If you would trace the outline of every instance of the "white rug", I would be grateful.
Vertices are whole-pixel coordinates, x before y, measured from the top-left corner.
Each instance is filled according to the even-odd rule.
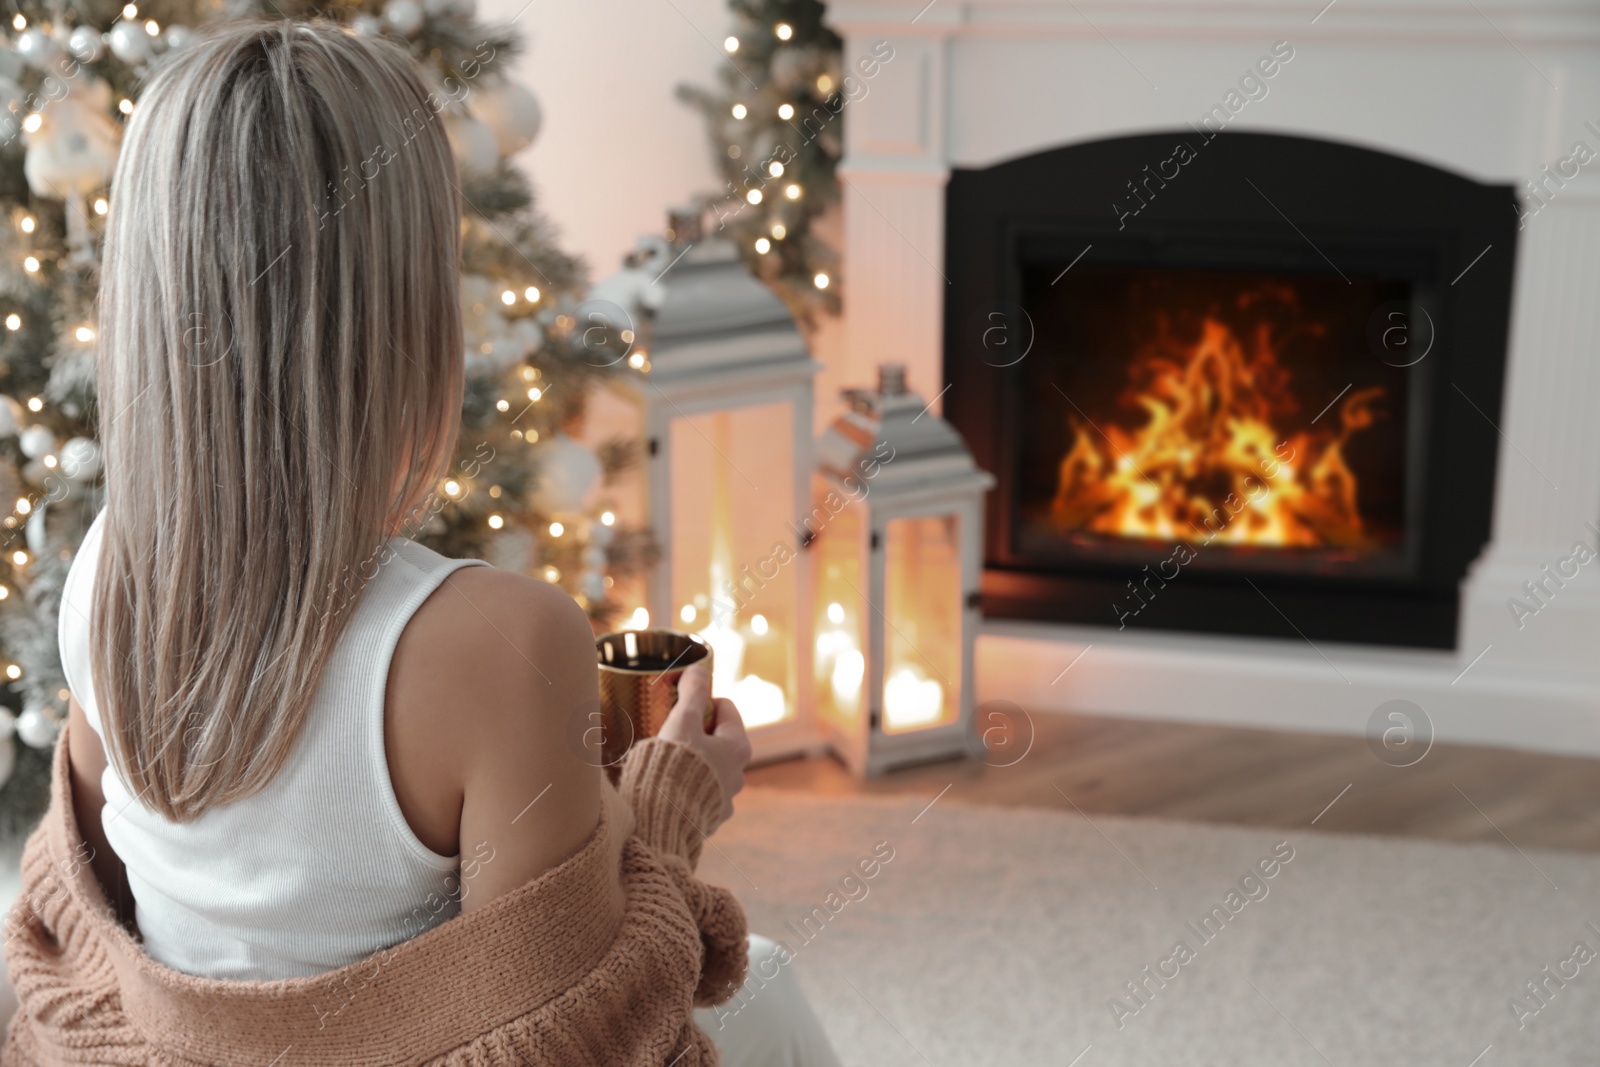
[[[1075,814],[967,806],[947,795],[923,814],[924,799],[829,799],[755,788],[738,798],[739,815],[716,836],[701,865],[706,878],[735,888],[749,909],[752,928],[794,948],[794,966],[847,1067],[966,1067],[977,1064],[1095,1067],[1356,1067],[1554,1067],[1600,1063],[1600,959],[1574,952],[1575,941],[1600,952],[1600,897],[1600,856],[1297,831],[1268,831]],[[1242,878],[1286,840],[1294,858],[1230,901]],[[894,853],[873,879],[839,884],[881,841]],[[1124,989],[1146,967],[1172,975],[1162,989],[1149,979],[1144,1007]],[[1231,903],[1236,910],[1207,944],[1190,925]],[[1547,981],[1543,1007],[1523,987],[1547,967],[1576,977]],[[1520,996],[1527,1008],[1523,1029],[1508,1002]],[[1172,957],[1179,939],[1194,952],[1185,964]],[[1107,1005],[1114,997],[1126,1006],[1120,1018]]]

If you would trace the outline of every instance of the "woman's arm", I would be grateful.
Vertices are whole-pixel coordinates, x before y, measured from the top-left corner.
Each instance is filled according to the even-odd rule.
[[[599,704],[594,636],[582,609],[559,588],[529,577],[487,568],[465,568],[452,574],[413,617],[397,646],[390,673],[386,729],[391,775],[402,811],[422,841],[437,852],[461,855],[461,910],[472,910],[544,873],[577,851],[594,831],[600,814],[601,757],[582,748],[589,715]]]
[[[73,804],[77,823],[82,837],[91,850],[90,864],[120,922],[129,923],[132,913],[132,899],[124,866],[109,845],[103,828],[102,815],[105,802],[101,782],[108,763],[102,744],[74,696],[69,698],[68,739]]]

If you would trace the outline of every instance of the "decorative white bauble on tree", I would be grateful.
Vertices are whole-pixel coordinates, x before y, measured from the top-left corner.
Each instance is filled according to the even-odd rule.
[[[91,26],[77,26],[69,33],[67,45],[68,50],[77,60],[87,63],[95,62],[101,56],[103,43],[102,34]]]
[[[486,124],[470,116],[452,115],[446,118],[445,129],[455,158],[459,167],[464,174],[487,174],[493,171],[500,158],[498,147],[494,133]]]
[[[61,46],[41,29],[34,27],[22,32],[16,40],[15,48],[18,55],[35,68],[43,70],[48,68],[52,60],[61,54]]]
[[[351,27],[359,35],[369,37],[377,37],[383,33],[383,20],[376,16],[361,14],[355,16],[351,21]]]
[[[84,482],[92,481],[99,473],[102,465],[101,449],[97,442],[88,437],[75,437],[70,439],[62,446],[59,456],[59,467],[63,475],[75,481]]]
[[[525,87],[515,82],[507,82],[499,86],[480,91],[472,97],[471,112],[494,132],[500,156],[510,156],[530,145],[538,135],[542,122],[542,109],[533,93]]]
[[[29,705],[16,720],[15,728],[17,736],[26,744],[37,749],[46,749],[53,745],[59,732],[61,722],[50,715],[39,705]]]
[[[510,335],[520,346],[524,355],[538,350],[543,342],[543,329],[531,318],[521,318],[513,322],[510,327]]]
[[[42,425],[33,425],[22,430],[19,435],[19,446],[24,455],[30,459],[39,459],[57,449],[57,440],[54,434],[49,428]]]
[[[138,65],[149,59],[153,52],[153,40],[141,24],[125,20],[116,23],[109,32],[108,39],[111,50],[117,58],[130,65]]]
[[[87,93],[67,97],[39,112],[41,123],[39,129],[27,135],[28,144],[23,170],[33,193],[43,198],[60,200],[74,194],[81,196],[104,186],[110,181],[117,157],[119,130],[103,109],[97,108]]]
[[[165,30],[163,36],[170,50],[178,50],[186,46],[192,38],[192,32],[189,27],[174,24]]]
[[[590,601],[595,602],[604,599],[606,588],[604,582],[604,575],[597,571],[587,570],[580,572],[577,578],[577,592]]]
[[[487,561],[500,570],[524,574],[529,573],[536,562],[537,544],[533,534],[522,526],[511,526],[491,535],[486,553]]]
[[[25,541],[30,552],[36,557],[44,555],[49,547],[49,541],[47,521],[48,499],[41,499],[31,510],[25,522]]]
[[[603,467],[599,458],[593,450],[560,431],[537,446],[537,485],[532,498],[535,506],[552,515],[577,515],[582,513],[588,500],[601,483]]]
[[[396,32],[406,36],[416,33],[423,26],[424,12],[422,6],[414,0],[389,0],[383,7],[383,18]]]

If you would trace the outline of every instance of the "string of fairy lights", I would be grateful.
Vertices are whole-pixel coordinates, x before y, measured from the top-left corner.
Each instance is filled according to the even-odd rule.
[[[744,202],[753,207],[768,203],[778,206],[778,211],[771,211],[763,233],[749,242],[757,256],[767,256],[776,250],[776,243],[789,237],[791,219],[783,218],[782,203],[796,205],[806,194],[805,186],[791,177],[772,198],[760,189],[745,189]],[[771,25],[771,36],[780,43],[795,39],[795,27],[789,22],[780,21]],[[727,111],[735,122],[745,122],[754,116],[747,101],[736,99]],[[772,111],[782,122],[791,124],[798,112],[794,101],[785,100]],[[777,181],[787,175],[787,166],[777,158],[767,158],[765,169],[767,178]],[[834,77],[825,71],[816,78],[816,89],[825,98],[834,92]],[[826,270],[816,270],[811,276],[811,286],[823,292],[833,282]],[[731,56],[738,54],[742,44],[737,34],[731,34],[722,41],[723,50]],[[728,147],[728,158],[738,160],[742,153],[741,145],[731,143]]]

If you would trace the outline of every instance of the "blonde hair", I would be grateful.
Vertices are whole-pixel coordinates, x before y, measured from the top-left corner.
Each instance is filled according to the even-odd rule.
[[[404,51],[326,22],[236,21],[196,38],[154,72],[128,128],[113,181],[103,257],[97,373],[108,488],[102,547],[92,595],[93,675],[110,757],[141,801],[177,822],[261,790],[282,767],[302,731],[315,692],[377,554],[446,470],[456,444],[463,385],[459,282],[460,207],[450,150],[429,90]]]

